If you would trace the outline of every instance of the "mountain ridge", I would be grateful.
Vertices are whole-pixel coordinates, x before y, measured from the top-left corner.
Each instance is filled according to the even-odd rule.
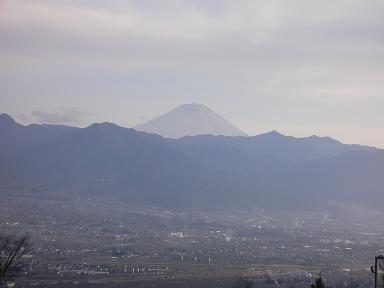
[[[92,124],[85,128],[36,125],[23,126],[18,124],[4,129],[0,122],[0,155],[8,155],[0,160],[0,191],[27,191],[37,195],[41,194],[111,198],[137,203],[176,208],[193,207],[201,209],[232,208],[248,209],[253,207],[296,208],[302,205],[338,200],[354,204],[376,206],[384,200],[381,189],[384,185],[384,150],[371,150],[364,147],[346,145],[332,139],[315,137],[303,138],[290,137],[274,132],[252,137],[235,137],[206,135],[185,137],[180,139],[170,139],[105,122]],[[24,141],[19,150],[14,147],[20,140]]]

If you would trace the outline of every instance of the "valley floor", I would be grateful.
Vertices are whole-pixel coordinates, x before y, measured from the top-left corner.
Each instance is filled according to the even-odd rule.
[[[361,287],[370,287],[374,278],[368,268],[373,265],[374,257],[384,251],[383,217],[377,212],[335,205],[312,211],[268,211],[256,208],[248,211],[177,211],[127,204],[99,199],[39,199],[27,195],[3,193],[0,205],[0,231],[5,234],[30,234],[32,247],[31,254],[24,258],[23,275],[15,282],[22,287],[232,287],[236,277],[243,276],[249,277],[260,286],[283,286],[308,287],[321,272],[328,286],[340,287],[348,286]]]

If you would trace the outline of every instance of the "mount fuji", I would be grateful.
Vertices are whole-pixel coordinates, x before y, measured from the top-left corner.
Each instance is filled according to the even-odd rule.
[[[204,105],[192,103],[194,104],[184,104],[158,117],[143,124],[140,124],[134,127],[135,130],[151,133],[158,134],[166,138],[180,138],[185,136],[208,135],[235,136],[247,136],[244,132],[229,122],[220,115],[216,113]]]

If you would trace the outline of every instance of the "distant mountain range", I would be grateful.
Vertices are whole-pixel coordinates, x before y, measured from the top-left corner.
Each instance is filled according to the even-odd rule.
[[[10,116],[3,114],[0,119],[0,193],[28,193],[45,197],[104,197],[151,205],[178,208],[220,209],[262,207],[295,209],[328,202],[340,202],[380,209],[384,196],[384,151],[376,148],[358,145],[345,145],[331,138],[314,136],[303,138],[296,138],[273,132],[251,137],[243,136],[221,136],[209,135],[189,136],[173,139],[125,128],[109,123],[94,124],[85,128],[50,125],[35,125],[24,126],[15,122]]]

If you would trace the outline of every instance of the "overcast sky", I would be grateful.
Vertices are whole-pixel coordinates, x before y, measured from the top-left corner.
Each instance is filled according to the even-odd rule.
[[[203,103],[252,136],[272,129],[294,136],[308,136],[313,134],[331,136],[344,142],[384,146],[384,1],[360,0],[312,0],[219,1],[207,0],[189,1],[143,0],[131,1],[65,0],[29,1],[1,0],[0,5],[0,112],[8,113],[20,122],[61,123],[80,126],[107,121],[130,127],[159,115],[183,103]]]

